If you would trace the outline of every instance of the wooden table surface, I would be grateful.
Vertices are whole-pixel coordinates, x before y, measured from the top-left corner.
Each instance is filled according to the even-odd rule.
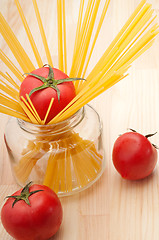
[[[159,41],[158,37],[153,47],[132,64],[128,77],[123,80],[95,99],[91,103],[99,113],[103,122],[104,145],[106,160],[106,168],[101,178],[91,187],[87,190],[71,197],[61,198],[64,212],[64,217],[62,225],[59,231],[52,239],[57,240],[159,240],[159,166],[158,164],[153,174],[147,178],[141,181],[129,181],[123,180],[113,167],[112,160],[112,152],[113,144],[118,135],[127,131],[128,128],[132,128],[143,134],[158,132],[151,140],[155,144],[159,146]],[[139,0],[111,0],[107,15],[103,24],[89,68],[89,70],[93,67],[106,48],[119,31],[139,2]],[[8,116],[0,114],[0,206],[4,205],[4,197],[12,193],[19,188],[12,175],[10,165],[3,138],[6,124],[8,120]],[[51,52],[55,63],[57,62],[57,34],[56,11],[56,0],[37,0],[40,12]],[[29,43],[16,7],[13,0],[0,0],[0,9],[3,14],[28,54],[33,58]],[[68,54],[69,62],[71,62],[71,52],[73,44],[73,39],[77,22],[79,6],[79,0],[66,0],[67,8],[67,22]],[[45,59],[44,51],[39,33],[31,0],[20,0],[20,2],[32,32],[34,33],[35,40],[42,57]],[[2,37],[0,35],[0,44],[1,48],[12,60],[18,66],[16,61]],[[0,239],[4,240],[8,240],[12,239],[5,231],[0,223]],[[159,12],[159,0],[151,0],[155,12]],[[5,65],[1,62],[1,70],[5,73]],[[103,4],[104,0],[100,2]]]

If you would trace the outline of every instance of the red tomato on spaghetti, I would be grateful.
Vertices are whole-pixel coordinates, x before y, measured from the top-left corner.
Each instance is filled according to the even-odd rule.
[[[74,85],[67,75],[58,69],[54,68],[53,68],[49,67],[44,67],[37,69],[33,71],[25,78],[20,87],[20,97],[23,96],[26,100],[26,94],[30,95],[30,92],[34,90],[39,89],[31,94],[30,98],[33,104],[41,119],[42,120],[44,120],[47,111],[50,103],[51,99],[54,98],[54,101],[47,118],[46,123],[47,123],[52,119],[61,111],[65,108],[70,101],[74,98],[76,94]],[[53,70],[52,76],[48,77],[52,68],[52,72]],[[34,76],[32,75],[37,75],[43,78],[41,79]]]

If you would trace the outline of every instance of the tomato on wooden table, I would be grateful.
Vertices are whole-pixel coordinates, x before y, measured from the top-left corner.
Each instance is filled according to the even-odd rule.
[[[31,187],[29,182],[23,189],[16,192],[12,195],[8,197],[8,199],[2,208],[1,213],[1,217],[2,223],[7,232],[13,237],[17,240],[46,240],[53,236],[58,230],[62,222],[63,213],[61,204],[59,199],[56,194],[49,188],[47,186],[34,184]]]
[[[133,130],[134,131],[125,133],[118,137],[114,144],[113,149],[112,155],[113,163],[116,169],[121,175],[123,178],[131,180],[136,180],[144,178],[151,174],[155,167],[157,162],[157,153],[156,146],[152,144],[151,143],[148,139],[148,137],[150,137],[154,135],[155,134],[150,134],[145,136]]]

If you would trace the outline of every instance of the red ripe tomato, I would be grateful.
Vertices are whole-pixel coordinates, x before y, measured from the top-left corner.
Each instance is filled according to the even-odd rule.
[[[112,155],[113,163],[116,169],[121,175],[123,178],[131,180],[136,180],[144,178],[151,174],[156,165],[157,161],[157,151],[154,145],[153,146],[147,138],[155,134],[152,134],[145,136],[134,131],[132,132],[128,132],[118,137],[114,144],[113,151]]]
[[[31,94],[30,98],[42,121],[43,120],[44,120],[46,113],[50,103],[51,99],[54,98],[54,101],[49,113],[46,123],[47,123],[61,111],[65,108],[68,103],[76,96],[74,84],[70,81],[75,79],[69,79],[69,78],[66,74],[59,70],[55,68],[51,68],[48,64],[49,67],[44,67],[37,69],[33,71],[25,78],[20,87],[20,97],[23,96],[26,100],[26,94],[29,94],[34,89],[39,88],[39,90]],[[43,77],[44,82],[39,78],[38,78],[32,75],[34,74]],[[48,77],[50,73],[50,69],[52,69],[53,73],[50,77]],[[65,80],[63,81],[58,81],[56,80]]]
[[[30,182],[25,188],[20,190],[16,192],[11,196],[9,196],[7,201],[3,206],[1,212],[1,218],[3,226],[10,235],[17,240],[44,240],[48,239],[54,235],[58,230],[61,224],[63,215],[62,208],[60,201],[56,194],[49,188],[43,185],[37,185],[35,184],[29,187]],[[20,200],[16,200],[20,195]]]

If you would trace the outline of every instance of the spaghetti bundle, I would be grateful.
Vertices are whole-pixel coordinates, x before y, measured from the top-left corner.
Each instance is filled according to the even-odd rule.
[[[73,59],[70,73],[70,77],[81,77],[86,78],[87,81],[83,81],[75,82],[75,84],[77,95],[63,111],[58,114],[55,118],[51,120],[50,124],[63,120],[74,114],[75,112],[101,93],[106,90],[125,77],[125,73],[132,62],[144,52],[152,45],[156,35],[158,34],[158,24],[154,24],[155,16],[153,16],[152,4],[146,3],[146,0],[142,0],[136,9],[127,21],[121,30],[112,42],[96,65],[89,74],[85,76],[88,65],[101,27],[109,5],[110,0],[106,0],[93,41],[90,51],[88,51],[95,22],[100,3],[100,0],[89,0],[84,14],[83,10],[85,1],[81,0],[77,27],[73,55]],[[21,67],[24,72],[30,72],[36,69],[1,13],[0,15],[0,30],[3,37],[16,58]],[[66,29],[65,4],[65,0],[57,0],[58,39],[58,48],[59,70],[67,72]],[[1,108],[4,113],[30,121],[34,123],[43,124],[45,123],[34,117],[36,116],[35,110],[31,107],[29,115],[27,109],[21,102],[21,100],[16,99],[14,87],[18,89],[6,76],[5,80],[10,82],[14,86],[8,88],[14,92],[13,95],[8,89],[1,86],[1,90],[10,95],[16,102],[19,107],[18,109],[13,106],[8,108],[6,105],[1,103]],[[42,67],[42,60],[39,53],[28,25],[22,9],[18,0],[15,0],[15,2],[32,48],[39,67]],[[41,18],[36,0],[32,0],[41,36],[49,64],[53,67],[53,63],[51,57]],[[20,82],[23,81],[23,76],[1,49],[0,53],[0,57]]]
[[[135,10],[94,67],[86,77],[87,69],[102,25],[109,6],[110,0],[106,0],[95,32],[94,38],[92,40],[92,34],[97,17],[101,0],[88,0],[85,12],[84,9],[84,0],[80,0],[80,6],[74,46],[72,63],[69,77],[81,77],[86,79],[86,81],[81,80],[74,83],[76,94],[75,98],[57,115],[48,123],[48,127],[52,125],[68,119],[93,99],[127,76],[126,72],[134,60],[151,47],[159,31],[158,24],[154,24],[156,16],[153,13],[152,5],[143,0],[139,4]],[[46,156],[49,149],[53,149],[49,154],[46,168],[43,173],[39,171],[39,176],[43,178],[43,183],[51,187],[57,192],[68,192],[73,190],[72,182],[71,169],[74,169],[79,188],[86,186],[88,182],[93,181],[102,168],[102,162],[103,156],[96,148],[93,142],[82,139],[75,131],[68,131],[68,134],[64,134],[58,139],[51,137],[46,138],[49,144],[45,143],[43,138],[37,138],[33,141],[28,141],[27,148],[23,150],[21,158],[19,162],[14,168],[16,177],[20,183],[25,184],[30,174],[36,167],[39,160]],[[54,101],[52,98],[44,119],[40,118],[29,96],[26,96],[27,100],[23,98],[19,98],[19,85],[24,78],[19,70],[2,50],[0,50],[0,58],[12,72],[19,82],[19,84],[7,73],[0,72],[1,79],[0,86],[1,91],[0,96],[0,112],[38,125],[45,125],[47,117]],[[9,25],[0,13],[0,31],[8,46],[11,50],[23,71],[24,72],[32,72],[35,68],[35,66],[16,37]],[[58,68],[67,74],[68,70],[67,57],[66,28],[65,0],[57,0],[58,45]],[[36,45],[22,9],[18,0],[14,0],[16,5],[37,62],[38,67],[42,67],[43,61]],[[34,9],[46,55],[49,64],[53,67],[53,61],[49,49],[44,29],[36,0],[32,0]],[[70,149],[69,147],[73,141],[76,142],[76,149]],[[67,152],[57,150],[67,148]],[[59,148],[57,149],[57,142]]]
[[[37,173],[32,175],[35,181],[37,181],[36,176],[38,176],[38,181],[48,186],[58,193],[63,193],[72,192],[75,187],[82,188],[86,186],[97,177],[97,176],[101,171],[103,163],[103,153],[98,153],[98,152],[93,141],[85,140],[80,137],[77,133],[70,131],[58,138],[54,136],[48,137],[48,136],[37,138],[33,141],[29,141],[26,149],[23,150],[21,159],[18,164],[14,166],[15,174],[18,181],[19,182],[24,185],[27,181],[33,169]],[[44,163],[46,158],[48,158],[47,166],[45,172],[37,161],[43,158]],[[48,157],[47,155],[50,148],[50,144],[52,150]],[[75,173],[74,177],[72,172],[76,172]],[[73,167],[74,171],[71,171]],[[71,147],[74,145],[76,147]]]

